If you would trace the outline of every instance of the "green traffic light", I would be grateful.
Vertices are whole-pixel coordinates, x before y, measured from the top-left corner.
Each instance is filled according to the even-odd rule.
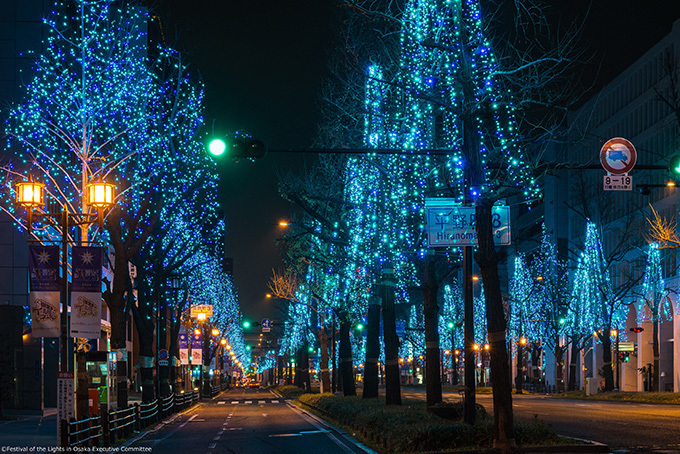
[[[246,346],[246,350],[249,351],[251,350],[251,346]]]
[[[363,324],[359,323],[358,325],[357,323],[356,329],[359,330],[363,330]]]
[[[314,348],[313,347],[309,347],[308,350],[310,352],[314,352]]]
[[[680,175],[680,154],[671,157],[669,163],[669,168],[670,172],[676,175]]]
[[[219,156],[223,154],[226,150],[226,144],[223,140],[219,139],[214,139],[209,142],[208,148],[209,152],[214,156]]]
[[[244,321],[243,323],[243,327],[245,328],[249,328],[251,325],[249,321]]]
[[[448,322],[447,326],[448,326],[449,329],[453,328],[454,326],[453,322]]]

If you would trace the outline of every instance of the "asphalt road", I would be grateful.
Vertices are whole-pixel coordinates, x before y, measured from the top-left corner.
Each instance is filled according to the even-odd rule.
[[[195,407],[169,420],[163,425],[131,443],[130,447],[143,447],[154,454],[225,453],[261,454],[290,453],[348,454],[365,452],[345,432],[332,430],[315,417],[291,405],[267,390],[253,390],[240,388],[222,393],[211,400],[205,400]]]
[[[562,399],[540,395],[513,395],[513,409],[515,417],[526,419],[533,419],[535,414],[541,420],[552,425],[559,434],[607,444],[613,452],[649,452],[680,453],[680,405]],[[489,413],[493,412],[492,395],[478,394],[475,398]],[[424,399],[425,393],[424,389],[404,388],[404,397]],[[444,400],[455,401],[460,399],[459,394],[444,392]]]

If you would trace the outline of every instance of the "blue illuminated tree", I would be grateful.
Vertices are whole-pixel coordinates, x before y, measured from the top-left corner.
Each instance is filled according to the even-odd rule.
[[[85,184],[100,178],[116,184],[118,195],[115,207],[107,216],[105,237],[115,250],[114,277],[103,297],[110,310],[112,327],[111,346],[113,350],[125,349],[126,293],[129,289],[128,264],[151,234],[161,215],[161,201],[178,197],[202,175],[207,167],[196,134],[201,122],[202,88],[191,81],[186,64],[176,52],[162,47],[149,46],[147,28],[148,15],[144,9],[111,1],[58,3],[45,23],[48,28],[45,50],[38,58],[23,102],[10,110],[6,129],[11,149],[18,158],[6,166],[6,201],[13,199],[10,178],[37,176],[46,184],[49,207],[65,208],[72,212],[92,212],[84,197]],[[48,240],[62,234],[53,228],[39,228],[34,234]],[[79,234],[69,231],[69,239],[74,242],[87,240],[87,229],[82,229]],[[118,405],[127,405],[127,388],[118,388]],[[3,208],[21,224],[14,204],[4,203]],[[126,375],[125,360],[118,362],[119,382]]]
[[[541,338],[537,336],[536,329],[539,306],[537,295],[537,282],[523,254],[519,254],[514,261],[513,277],[510,283],[510,292],[509,296],[510,314],[508,325],[508,331],[516,346],[516,360],[517,374],[515,380],[516,393],[521,394],[523,390],[525,370],[524,365],[524,347],[530,342],[536,342]]]
[[[653,327],[652,339],[653,353],[653,363],[650,387],[650,391],[659,391],[659,325],[664,319],[669,320],[673,319],[672,305],[668,296],[669,291],[666,287],[663,276],[660,256],[661,256],[658,243],[650,243],[646,249],[646,264],[642,287],[642,293],[639,298],[637,307],[638,323],[645,321],[651,322]]]
[[[540,345],[534,345],[532,349],[533,380],[537,381],[542,378],[537,366],[541,349],[548,348],[554,356],[556,365],[556,378],[558,387],[564,385],[564,352],[566,347],[563,340],[567,323],[566,315],[569,307],[571,297],[568,267],[566,262],[559,257],[551,236],[544,229],[540,248],[531,265],[531,269],[534,276],[539,280],[536,295],[536,318],[538,322],[532,325],[532,338],[540,340]]]

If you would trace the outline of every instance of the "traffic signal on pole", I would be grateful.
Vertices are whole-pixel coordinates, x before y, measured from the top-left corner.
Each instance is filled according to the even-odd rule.
[[[680,177],[680,154],[679,154],[672,156],[669,161],[669,170],[672,176],[676,177]]]
[[[217,161],[221,161],[228,158],[237,159],[247,158],[252,159],[256,159],[264,157],[267,151],[267,146],[262,140],[256,139],[247,134],[239,132],[235,134],[209,138],[206,146],[208,154]]]

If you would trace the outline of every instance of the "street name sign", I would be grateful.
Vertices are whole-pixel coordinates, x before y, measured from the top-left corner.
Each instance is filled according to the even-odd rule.
[[[426,232],[429,247],[449,247],[474,246],[478,244],[475,220],[475,207],[460,206],[455,199],[439,199],[426,199],[425,204],[427,221]],[[493,237],[496,245],[511,245],[510,217],[510,208],[506,206],[494,206],[492,210]]]
[[[208,318],[212,317],[213,313],[213,306],[210,304],[205,304],[201,305],[195,305],[191,306],[190,311],[190,316],[193,318],[197,318],[199,313],[204,313],[207,319]]]

